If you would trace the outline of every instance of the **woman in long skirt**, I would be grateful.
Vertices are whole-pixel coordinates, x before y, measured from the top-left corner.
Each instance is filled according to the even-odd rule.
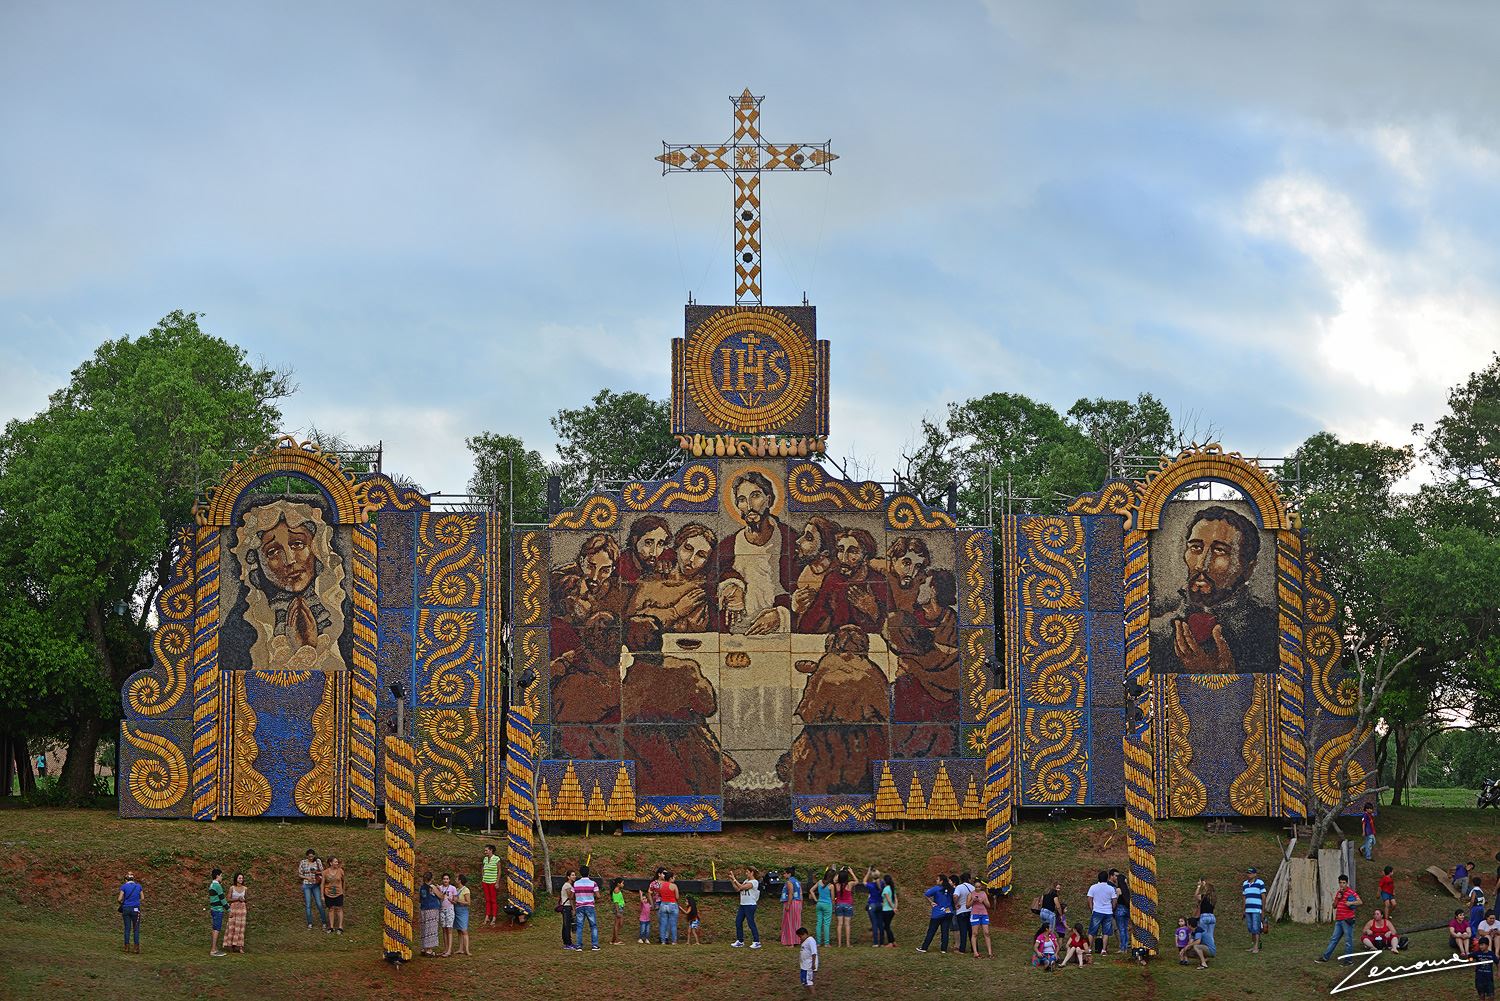
[[[780,937],[782,946],[798,946],[796,931],[801,925],[803,902],[803,888],[797,876],[795,867],[788,867],[786,871],[786,879],[783,885],[781,897],[783,908]]]
[[[420,944],[422,954],[426,956],[435,956],[439,941],[439,914],[441,906],[441,897],[432,881],[432,872],[425,873],[419,888]]]
[[[248,891],[243,873],[236,873],[228,893],[229,909],[223,937],[223,948],[235,950],[243,954],[247,913],[247,905]]]

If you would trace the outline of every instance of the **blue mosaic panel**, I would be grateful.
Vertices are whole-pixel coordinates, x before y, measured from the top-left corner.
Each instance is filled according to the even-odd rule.
[[[377,559],[378,600],[380,608],[408,608],[413,606],[413,575],[414,571],[416,514],[412,512],[381,511],[376,516],[378,534]]]
[[[793,831],[821,833],[846,833],[888,831],[893,825],[875,819],[874,797],[861,795],[829,795],[825,796],[796,796],[792,797],[793,811]]]
[[[713,833],[722,830],[722,799],[715,796],[638,796],[636,820],[623,825],[624,833]]]
[[[1246,767],[1242,753],[1245,736],[1244,718],[1253,698],[1255,678],[1250,675],[1241,675],[1220,688],[1202,684],[1188,676],[1177,676],[1175,680],[1179,701],[1189,721],[1188,740],[1189,754],[1185,754],[1180,742],[1169,740],[1167,752],[1170,762],[1187,768],[1205,787],[1204,807],[1197,814],[1207,816],[1238,816],[1229,801],[1230,786]]]
[[[1090,610],[1112,612],[1119,616],[1123,614],[1123,573],[1124,561],[1123,538],[1123,520],[1117,515],[1092,515],[1083,517],[1087,538],[1087,606]]]
[[[322,750],[332,740],[327,729],[338,724],[329,714],[318,714],[330,677],[315,672],[244,672],[245,697],[256,718],[253,739],[255,756],[253,768],[270,786],[269,806],[257,815],[275,817],[322,816],[308,798],[316,798],[320,784],[312,774],[317,767],[329,768],[329,764],[314,759],[314,742],[318,739],[319,757],[332,752]],[[233,767],[237,771],[245,767],[247,751],[237,737]]]
[[[378,676],[377,691],[377,706],[381,709],[393,708],[395,703],[389,687],[395,681],[410,685],[414,664],[414,635],[416,616],[412,610],[405,608],[387,609],[382,606],[378,620],[377,663]]]
[[[1123,741],[1125,725],[1125,709],[1096,708],[1091,713],[1091,747],[1089,759],[1089,776],[1088,805],[1113,806],[1124,802]]]
[[[1088,617],[1087,636],[1089,683],[1089,703],[1094,709],[1123,707],[1125,703],[1124,684],[1124,632],[1121,612],[1091,612]]]
[[[191,815],[190,767],[192,740],[192,720],[184,718],[167,718],[122,722],[119,748],[121,773],[119,805],[120,816],[130,818],[174,817],[185,818]]]

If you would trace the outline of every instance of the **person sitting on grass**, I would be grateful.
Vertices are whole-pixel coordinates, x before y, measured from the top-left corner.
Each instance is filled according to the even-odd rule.
[[[1492,944],[1500,940],[1500,919],[1497,919],[1496,912],[1493,908],[1485,910],[1484,919],[1476,927],[1472,927],[1472,934],[1476,939],[1481,937],[1488,938]]]
[[[1462,958],[1469,957],[1471,931],[1466,911],[1460,908],[1455,910],[1453,919],[1448,923],[1450,947]]]
[[[1382,912],[1380,908],[1376,908],[1364,927],[1361,940],[1362,945],[1367,949],[1384,950],[1388,949],[1394,953],[1399,952],[1399,937],[1395,927]]]
[[[1058,943],[1057,938],[1050,925],[1044,924],[1039,927],[1034,940],[1034,951],[1032,961],[1033,966],[1039,966],[1052,973],[1055,969],[1057,961]]]
[[[1078,965],[1081,969],[1091,959],[1092,949],[1089,936],[1085,934],[1083,924],[1075,924],[1071,930],[1066,943],[1066,949],[1061,964],[1065,968],[1076,956]]]
[[[1198,969],[1208,969],[1207,954],[1203,944],[1201,932],[1191,926],[1189,919],[1185,916],[1180,916],[1175,938],[1179,953],[1179,965],[1191,965],[1189,954],[1195,955],[1198,960]]]

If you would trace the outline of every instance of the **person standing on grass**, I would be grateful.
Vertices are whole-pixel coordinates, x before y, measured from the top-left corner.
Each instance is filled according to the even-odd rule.
[[[1261,948],[1261,937],[1263,929],[1263,906],[1266,893],[1266,885],[1258,875],[1257,867],[1251,866],[1246,869],[1247,877],[1242,883],[1243,911],[1245,922],[1252,941],[1252,947],[1247,951],[1258,954]]]
[[[495,844],[485,845],[482,861],[481,883],[485,907],[485,926],[491,926],[497,923],[499,914],[498,883],[500,860]]]
[[[561,932],[563,948],[567,950],[572,950],[574,945],[573,935],[574,923],[574,881],[576,874],[574,870],[568,870],[565,875],[565,879],[559,892],[559,901],[557,908],[562,917],[562,928]]]
[[[831,869],[826,869],[813,888],[815,900],[815,925],[814,936],[819,942],[828,943],[830,936],[833,908],[833,877]]]
[[[143,897],[143,887],[136,879],[133,871],[127,871],[117,894],[118,909],[122,916],[124,933],[124,952],[132,952],[132,943],[136,954],[140,953],[139,935]]]
[[[433,874],[429,871],[424,874],[419,890],[420,938],[421,955],[435,957],[440,938],[439,919],[442,900],[437,888],[433,883]]]
[[[1361,851],[1364,857],[1368,861],[1372,860],[1376,839],[1375,822],[1372,803],[1366,802],[1361,815],[1361,826],[1364,839]]]
[[[439,924],[444,933],[445,949],[441,955],[445,958],[451,956],[454,944],[455,903],[458,893],[458,889],[449,873],[444,873],[438,888],[440,899]]]
[[[970,926],[970,916],[969,897],[974,891],[971,874],[965,871],[960,876],[954,889],[954,929],[957,934],[957,950],[960,954],[969,952]]]
[[[653,899],[645,890],[639,890],[639,927],[638,944],[649,944],[652,918],[651,914]]]
[[[610,899],[614,912],[614,916],[611,945],[619,945],[623,944],[620,936],[626,908],[626,901],[624,893],[624,879],[617,877],[611,881],[610,894]]]
[[[738,878],[734,869],[728,870],[732,885],[740,893],[738,910],[736,916],[736,937],[731,947],[740,947],[744,946],[743,925],[748,921],[752,937],[751,949],[760,949],[760,942],[755,918],[759,895],[759,882],[756,877],[756,872],[753,867],[746,870],[746,877],[743,882]]]
[[[327,911],[327,929],[329,933],[344,934],[345,871],[341,861],[337,856],[331,856],[328,865],[324,868],[322,878],[322,891]]]
[[[969,909],[968,921],[971,927],[973,956],[979,958],[979,939],[982,932],[988,957],[993,960],[993,949],[991,940],[988,892],[982,885],[973,889],[968,899]]]
[[[219,940],[227,905],[227,900],[224,889],[220,881],[222,870],[215,866],[211,873],[211,880],[208,886],[208,906],[211,922],[211,942],[210,957],[222,957],[228,954],[219,949]]]
[[[783,909],[780,929],[780,939],[782,946],[797,946],[796,930],[800,927],[803,904],[803,888],[794,866],[787,868],[785,881],[782,886],[781,899]]]
[[[1387,917],[1391,916],[1396,904],[1394,890],[1393,866],[1386,865],[1379,882],[1379,899]]]
[[[322,867],[313,849],[309,847],[298,867],[298,874],[301,884],[304,901],[305,917],[308,931],[313,929],[313,911],[315,906],[318,913],[320,923],[326,926],[327,916],[321,890]]]
[[[842,868],[837,872],[834,890],[835,945],[851,947],[851,924],[854,911],[853,900],[853,890],[854,880],[853,873],[847,868]]]
[[[922,945],[917,948],[918,953],[926,953],[935,935],[940,933],[940,953],[947,953],[953,907],[952,892],[952,884],[946,875],[939,874],[934,885],[924,892],[924,896],[932,901],[928,929]]]
[[[1094,943],[1096,953],[1101,956],[1107,955],[1107,940],[1113,929],[1113,918],[1115,899],[1119,892],[1108,880],[1108,872],[1100,869],[1096,882],[1087,889],[1086,894],[1091,904],[1091,911],[1088,932]]]
[[[700,921],[697,901],[696,897],[688,896],[685,899],[685,912],[684,916],[687,920],[688,932],[687,936],[689,944],[696,945],[702,944],[700,933]]]
[[[1356,914],[1355,909],[1361,902],[1356,892],[1348,886],[1348,876],[1341,874],[1338,878],[1339,887],[1334,896],[1335,914],[1335,927],[1326,950],[1316,961],[1327,962],[1332,956],[1340,939],[1346,937],[1345,957],[1352,955],[1355,943],[1355,934],[1354,927]]]
[[[1042,895],[1039,912],[1041,919],[1055,932],[1058,926],[1062,908],[1059,899],[1062,887],[1060,882],[1055,882],[1050,890]]]
[[[228,911],[223,938],[223,946],[243,954],[247,919],[248,890],[243,873],[236,873],[228,892]]]
[[[583,951],[585,927],[589,929],[592,951],[599,951],[596,899],[599,887],[590,875],[590,867],[584,864],[580,871],[580,876],[573,882],[575,925],[575,951]]]
[[[1482,878],[1471,870],[1470,885],[1467,897],[1467,902],[1469,906],[1469,926],[1475,939],[1478,937],[1478,926],[1483,921],[1486,907],[1486,899],[1482,887]]]
[[[454,926],[459,939],[459,953],[465,956],[471,956],[469,937],[469,921],[472,897],[466,874],[459,874],[458,879],[458,891],[454,903]]]
[[[1475,949],[1468,957],[1474,962],[1475,972],[1475,988],[1480,1001],[1493,1001],[1495,996],[1494,979],[1496,956],[1490,939],[1481,939],[1475,942]]]
[[[1216,926],[1216,893],[1212,884],[1201,877],[1195,890],[1198,908],[1198,928],[1202,935],[1203,946],[1210,957],[1216,957],[1216,943],[1214,937]]]
[[[1130,896],[1128,882],[1125,874],[1117,869],[1111,869],[1109,881],[1117,890],[1114,911],[1114,921],[1117,940],[1121,952],[1129,951],[1131,943],[1129,907],[1130,903]]]
[[[882,878],[881,901],[881,915],[883,944],[889,948],[893,948],[897,945],[893,929],[893,921],[899,905],[895,881],[892,875],[887,874]]]
[[[800,945],[799,960],[800,981],[805,988],[811,990],[814,985],[814,976],[819,966],[818,944],[815,938],[809,934],[805,927],[799,927],[794,931]]]
[[[866,908],[872,936],[872,946],[877,947],[882,944],[881,907],[880,893],[881,887],[879,870],[868,866],[864,881],[864,887],[866,894]]]
[[[659,931],[662,944],[677,945],[680,907],[679,900],[679,889],[671,871],[663,870],[657,892],[659,901],[658,911],[659,917]]]

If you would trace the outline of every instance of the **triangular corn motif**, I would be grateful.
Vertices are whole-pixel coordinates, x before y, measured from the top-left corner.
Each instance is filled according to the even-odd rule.
[[[933,785],[933,791],[928,807],[928,814],[931,819],[960,819],[961,811],[951,781],[946,770],[946,762],[940,762],[938,772]]]

